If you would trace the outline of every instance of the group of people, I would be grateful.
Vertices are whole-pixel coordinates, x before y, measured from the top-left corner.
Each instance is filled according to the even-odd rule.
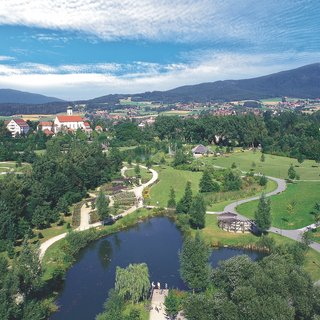
[[[163,289],[161,290],[161,286],[160,282],[157,282],[157,285],[155,285],[154,281],[151,283],[152,291],[156,288],[162,291],[159,293],[161,294],[163,293]],[[165,290],[169,289],[168,288],[168,286],[166,282],[165,284]]]

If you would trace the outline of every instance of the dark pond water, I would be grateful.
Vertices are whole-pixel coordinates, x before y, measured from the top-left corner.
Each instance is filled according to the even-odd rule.
[[[148,263],[151,281],[166,283],[171,287],[182,289],[186,288],[179,276],[179,268],[178,253],[182,244],[181,234],[174,224],[167,218],[153,218],[134,227],[99,240],[91,244],[81,251],[75,264],[67,273],[65,283],[57,301],[61,311],[54,314],[51,319],[67,320],[94,319],[97,314],[102,311],[104,302],[110,289],[114,287],[114,283],[116,266],[125,267],[131,263]],[[210,259],[212,266],[216,267],[220,261],[228,259],[236,255],[247,254],[254,260],[262,256],[252,251],[226,248],[222,248],[214,251]]]

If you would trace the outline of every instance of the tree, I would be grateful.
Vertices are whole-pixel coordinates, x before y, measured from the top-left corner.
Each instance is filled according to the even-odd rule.
[[[197,232],[195,238],[189,237],[185,239],[183,244],[182,249],[179,255],[180,263],[180,274],[183,281],[187,284],[190,289],[197,290],[202,290],[207,287],[209,282],[210,268],[209,262],[210,250],[204,241],[200,237],[199,231]]]
[[[140,167],[138,164],[136,165],[134,170],[137,177],[140,177],[141,172]]]
[[[124,299],[113,289],[111,289],[108,294],[108,298],[104,305],[104,307],[105,311],[97,316],[95,320],[122,320],[123,316],[122,315],[125,303]]]
[[[146,299],[150,286],[148,266],[144,263],[139,264],[129,264],[128,268],[124,268],[116,267],[116,274],[115,289],[122,298],[126,300],[130,300],[134,303],[138,303],[140,299]]]
[[[232,169],[236,169],[237,167],[236,163],[234,161],[231,166]]]
[[[270,199],[267,199],[263,193],[260,198],[257,210],[255,212],[255,221],[257,226],[260,230],[263,234],[264,233],[271,227],[271,212]]]
[[[179,213],[183,213],[187,214],[189,211],[191,206],[192,200],[192,194],[191,183],[189,180],[186,185],[184,195],[180,201],[178,203],[176,209],[178,214]]]
[[[173,290],[169,290],[169,292],[165,299],[164,305],[165,305],[166,314],[168,315],[170,319],[175,319],[178,314],[180,310],[180,301],[176,294],[175,294]]]
[[[206,207],[204,199],[202,195],[198,194],[199,195],[196,195],[192,202],[189,212],[190,216],[190,222],[192,226],[192,227],[197,228],[201,228],[201,229],[205,227],[205,223]]]
[[[259,185],[261,186],[265,186],[267,184],[268,180],[266,176],[265,175],[261,175],[263,176],[260,176],[259,181]]]
[[[176,152],[173,162],[173,166],[176,167],[180,165],[185,164],[188,162],[188,156],[182,151],[184,150],[178,149]]]
[[[220,191],[220,185],[212,179],[210,172],[207,170],[206,169],[203,173],[202,177],[199,184],[199,188],[200,192],[211,192],[215,191],[216,192]]]
[[[265,156],[263,152],[261,155],[260,161],[262,162],[265,162]]]
[[[109,216],[109,200],[101,190],[96,200],[96,203],[97,213],[102,221],[106,220]]]
[[[241,177],[236,173],[230,170],[231,171],[227,171],[224,175],[224,190],[227,191],[233,191],[240,190],[242,183]]]
[[[296,178],[296,172],[292,164],[291,164],[288,170],[288,178],[292,180]]]
[[[170,190],[169,199],[167,205],[168,208],[174,208],[176,207],[175,192],[174,188],[171,186]]]

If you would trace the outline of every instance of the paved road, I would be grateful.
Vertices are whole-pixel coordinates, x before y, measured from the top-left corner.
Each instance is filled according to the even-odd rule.
[[[224,208],[224,212],[229,212],[237,214],[239,218],[243,220],[247,220],[247,218],[241,215],[237,212],[236,207],[241,204],[260,199],[260,196],[254,196],[256,197],[252,197],[234,202],[228,205]],[[267,178],[276,182],[277,184],[277,188],[273,191],[266,194],[265,196],[268,197],[278,194],[286,190],[286,184],[285,180],[273,177],[268,176]]]
[[[152,174],[152,178],[146,183],[139,186],[137,186],[130,190],[127,191],[131,192],[135,192],[134,193],[138,201],[138,205],[133,206],[119,215],[123,217],[134,212],[139,208],[143,207],[143,189],[151,185],[157,181],[158,177],[158,172],[152,169],[149,169]],[[91,208],[87,208],[85,204],[81,208],[80,217],[81,215],[80,226],[74,230],[77,231],[82,231],[97,227],[103,224],[99,222],[92,224],[89,223],[89,215]],[[47,240],[40,245],[40,259],[41,261],[46,251],[51,245],[60,240],[66,237],[67,233],[64,233]],[[125,176],[126,167],[121,168],[121,175]],[[113,200],[112,198],[109,205],[113,204]],[[147,169],[145,166],[139,165],[142,168]]]
[[[314,224],[310,225],[299,229],[291,230],[280,229],[275,227],[270,227],[269,231],[286,237],[296,241],[301,241],[303,233],[311,228],[315,228],[318,227]],[[239,219],[246,220],[248,219],[244,216],[239,214],[236,209],[238,205],[259,199],[259,195],[255,197],[252,197],[234,202],[228,205],[224,208],[224,212],[229,212],[237,214]],[[285,180],[273,177],[268,176],[267,178],[276,182],[278,187],[273,191],[266,194],[266,198],[280,193],[286,190],[286,184]],[[311,242],[310,247],[320,253],[320,244],[315,242]],[[221,212],[207,212],[207,214],[221,214]]]

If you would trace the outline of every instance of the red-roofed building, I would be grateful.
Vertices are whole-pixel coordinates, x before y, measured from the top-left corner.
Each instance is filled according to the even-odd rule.
[[[45,130],[49,130],[49,131],[53,132],[53,122],[51,121],[42,121],[38,123],[37,129],[38,131],[42,131],[45,132]]]
[[[56,117],[54,121],[54,132],[56,133],[61,131],[65,131],[69,129],[73,129],[71,130],[75,131],[78,129],[85,129],[84,120],[81,116],[76,115],[72,115],[72,108],[68,106],[68,115],[62,115],[56,116]]]
[[[13,119],[9,121],[7,125],[7,128],[11,133],[13,137],[18,136],[16,135],[26,134],[29,132],[30,128],[26,121],[22,119]]]

